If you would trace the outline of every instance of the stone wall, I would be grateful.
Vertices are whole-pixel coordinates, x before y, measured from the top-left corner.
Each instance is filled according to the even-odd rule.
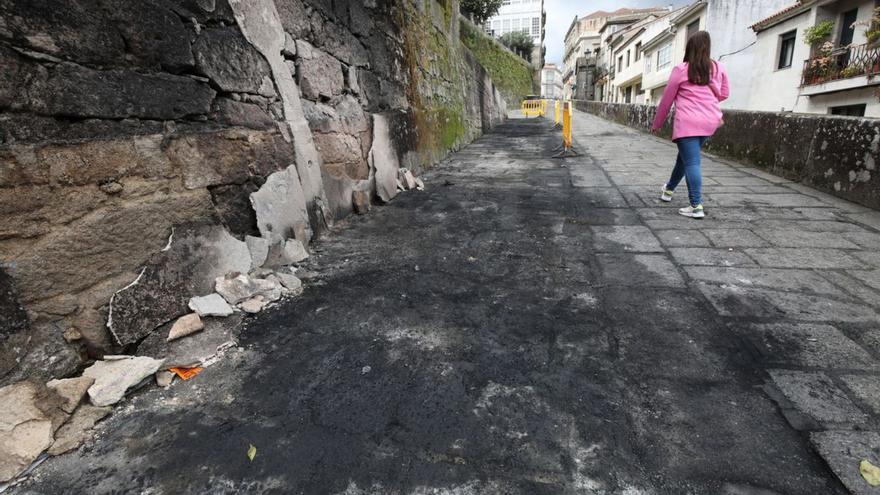
[[[540,70],[535,70],[521,57],[513,52],[496,40],[485,35],[482,30],[466,18],[461,17],[461,40],[470,50],[481,64],[485,67],[503,95],[509,108],[518,108],[524,97],[530,94],[540,94]]]
[[[11,0],[0,2],[0,228],[0,385],[29,374],[61,377],[94,356],[129,349],[156,328],[186,312],[185,301],[226,269],[240,267],[243,240],[261,239],[274,246],[291,237],[307,243],[352,210],[353,192],[364,191],[376,201],[393,199],[398,167],[405,166],[419,172],[505,118],[504,102],[486,71],[460,42],[457,0],[128,0]]]
[[[848,200],[880,210],[880,171],[876,170],[880,158],[880,120],[807,114],[755,112],[724,110],[725,123],[707,143],[706,150],[714,154],[746,163]],[[575,108],[626,125],[648,131],[656,111],[653,106],[602,103],[589,101],[575,101]],[[671,127],[668,122],[662,134],[671,138]]]

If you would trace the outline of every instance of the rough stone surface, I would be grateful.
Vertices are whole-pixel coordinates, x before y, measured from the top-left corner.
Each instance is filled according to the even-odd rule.
[[[200,316],[227,316],[233,314],[233,309],[220,294],[214,293],[206,296],[200,296],[191,298],[188,304],[189,308],[194,311]]]
[[[616,252],[620,251],[641,252],[662,252],[663,249],[659,241],[648,228],[640,226],[598,226],[591,228],[594,236],[594,245],[596,250],[602,252]]]
[[[67,413],[73,413],[84,397],[87,393],[88,389],[94,384],[94,379],[86,376],[81,376],[72,378],[51,380],[46,384],[48,388],[53,390],[63,401],[61,408]]]
[[[244,239],[251,254],[252,268],[260,268],[266,261],[269,251],[270,244],[269,241],[260,237],[248,236]]]
[[[254,314],[258,313],[263,310],[267,303],[267,301],[261,296],[256,296],[258,297],[251,298],[239,304],[239,306],[245,313]]]
[[[83,376],[93,378],[96,382],[87,390],[93,406],[107,406],[117,403],[124,397],[127,390],[157,372],[162,365],[162,361],[146,357],[136,357],[126,356],[121,359],[102,361],[98,361],[83,371]]]
[[[203,329],[204,325],[198,313],[192,313],[178,318],[171,327],[166,340],[171,341],[180,338],[188,336]]]
[[[156,382],[159,387],[165,388],[169,387],[172,383],[176,374],[173,372],[165,370],[167,371],[158,371],[155,375]]]
[[[45,450],[52,444],[53,434],[68,416],[60,409],[64,401],[52,391],[41,384],[26,381],[0,388],[0,483],[10,480],[19,474]]]
[[[274,96],[274,90],[267,91],[264,80],[270,73],[269,65],[257,49],[253,47],[237,29],[229,28],[216,28],[203,30],[193,45],[197,67],[201,73],[216,83],[223,91],[259,94],[266,96]]]
[[[289,265],[301,262],[309,258],[309,254],[302,242],[296,239],[288,239],[282,243],[276,244],[270,251],[267,265],[273,267]]]
[[[812,324],[763,324],[743,329],[742,333],[753,342],[768,363],[799,365],[804,367],[876,370],[880,365],[870,354],[832,325]]]
[[[875,465],[880,465],[880,436],[877,432],[865,431],[826,431],[812,433],[810,438],[812,443],[834,472],[837,477],[842,481],[853,495],[873,495],[877,494],[877,488],[869,486],[858,470],[861,461],[866,459]]]
[[[303,284],[301,280],[295,275],[288,273],[280,272],[276,272],[274,275],[278,278],[281,284],[289,291],[294,295],[301,295],[303,291]]]
[[[822,424],[833,426],[837,425],[860,424],[867,421],[868,416],[852,403],[842,391],[836,387],[829,377],[823,373],[781,370],[771,370],[770,374],[773,381],[787,399],[793,403],[795,409],[811,417]]]
[[[90,405],[83,405],[76,410],[68,421],[56,432],[54,441],[48,451],[49,455],[59,455],[70,451],[77,448],[90,438],[90,431],[97,422],[109,415],[112,410],[112,407],[98,407]]]
[[[370,211],[372,207],[369,195],[367,192],[361,191],[352,191],[352,203],[353,203],[355,212],[360,215],[364,215]]]
[[[138,349],[137,354],[163,360],[162,369],[166,370],[173,367],[190,367],[203,366],[218,354],[222,349],[231,345],[237,341],[242,319],[241,314],[220,319],[216,318],[205,319],[205,329],[184,339],[180,339],[169,342],[157,332],[145,339]]]
[[[29,323],[29,320],[26,312],[20,303],[12,280],[0,265],[0,336],[8,336],[26,329]]]
[[[238,274],[233,276],[228,276],[218,277],[215,282],[215,289],[230,305],[236,305],[244,301],[258,296],[262,296],[269,301],[277,300],[280,296],[280,287],[275,283],[268,280],[262,279],[251,278],[244,274]]]
[[[390,133],[388,116],[380,114],[373,114],[373,127],[374,131],[372,147],[369,153],[369,159],[370,167],[374,170],[377,196],[384,202],[390,202],[397,194],[397,179],[400,166],[399,159],[394,148]]]
[[[303,242],[309,242],[309,219],[305,196],[296,167],[290,166],[284,170],[274,173],[268,177],[264,185],[256,192],[251,195],[251,202],[256,213],[261,237],[273,243],[289,238],[294,237]],[[306,232],[296,237],[299,232]]]
[[[246,244],[232,237],[222,226],[205,226],[177,230],[171,237],[170,249],[157,254],[132,286],[114,295],[108,320],[108,326],[119,343],[123,345],[138,341],[161,325],[186,313],[187,303],[193,295],[209,293],[214,290],[214,279],[231,272],[247,273],[251,267],[251,256]]]
[[[329,99],[342,93],[345,86],[342,67],[339,61],[320,50],[311,47],[307,48],[303,46],[306,42],[300,42],[299,46],[304,48],[300,53],[296,66],[297,70],[297,80],[304,97],[312,100]]]

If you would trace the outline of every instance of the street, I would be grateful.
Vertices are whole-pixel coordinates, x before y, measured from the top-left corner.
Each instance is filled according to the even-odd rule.
[[[141,391],[97,427],[97,440],[72,454],[48,459],[15,493],[561,494],[844,494],[847,477],[858,477],[858,445],[878,444],[880,381],[880,214],[768,174],[705,156],[703,163],[707,218],[698,222],[675,213],[688,202],[684,183],[670,205],[656,198],[675,160],[675,145],[577,111],[574,117],[574,142],[581,156],[563,161],[549,159],[561,136],[546,119],[511,119],[424,174],[427,190],[407,193],[363,216],[353,217],[314,245],[304,294],[246,320],[237,349],[190,381]]]

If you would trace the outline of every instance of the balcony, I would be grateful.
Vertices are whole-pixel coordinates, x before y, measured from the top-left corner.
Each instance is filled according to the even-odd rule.
[[[845,90],[880,83],[872,80],[875,76],[880,75],[880,47],[864,44],[835,49],[805,61],[801,84],[802,94],[809,95]]]

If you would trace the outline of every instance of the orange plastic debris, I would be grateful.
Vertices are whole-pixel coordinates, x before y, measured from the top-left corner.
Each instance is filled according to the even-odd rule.
[[[175,367],[168,370],[174,373],[183,380],[188,380],[192,378],[201,372],[204,368],[200,367],[186,368],[179,367]]]

